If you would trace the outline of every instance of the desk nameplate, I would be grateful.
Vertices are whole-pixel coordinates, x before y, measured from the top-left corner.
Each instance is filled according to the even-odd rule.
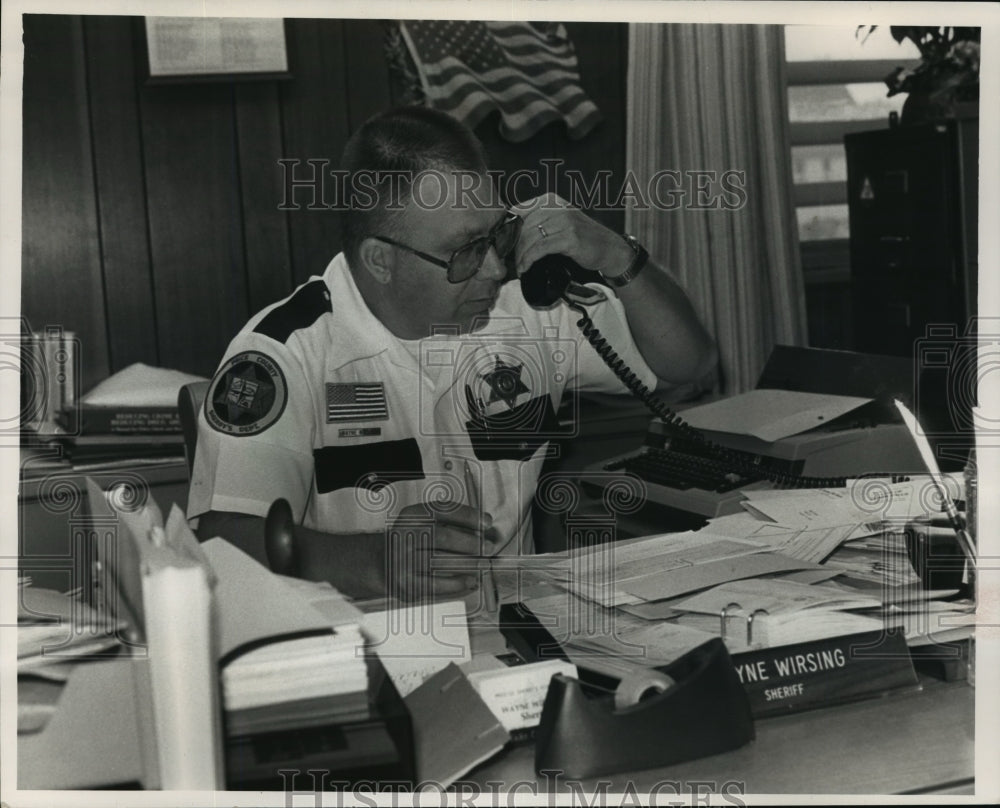
[[[758,718],[828,705],[876,695],[899,688],[918,687],[917,678],[905,640],[901,632],[875,631],[739,653],[732,656],[733,663],[749,699],[754,717]]]

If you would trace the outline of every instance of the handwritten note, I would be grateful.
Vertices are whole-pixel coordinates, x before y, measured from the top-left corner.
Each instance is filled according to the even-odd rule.
[[[431,677],[450,663],[459,664],[471,660],[470,641],[464,601],[434,602],[366,614],[361,627],[368,640],[370,649],[376,653],[399,692],[404,698]]]

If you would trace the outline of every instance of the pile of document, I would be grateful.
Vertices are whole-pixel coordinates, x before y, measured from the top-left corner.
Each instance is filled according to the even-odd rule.
[[[572,663],[619,680],[643,669],[668,664],[713,637],[711,633],[666,620],[647,621],[621,610],[604,607],[566,592],[550,591],[546,593],[539,587],[534,594],[525,598],[524,603],[558,643]]]
[[[226,540],[213,539],[201,545],[216,577],[214,594],[218,607],[218,654],[221,664],[222,691],[228,737],[321,725],[368,718],[368,674],[360,611],[332,588],[275,575]]]
[[[82,601],[79,592],[60,593],[56,591],[32,586],[29,576],[18,579],[18,674],[36,672],[63,679],[57,668],[118,646],[121,623],[114,620],[106,620],[93,608]]]
[[[880,631],[883,625],[878,613],[882,604],[878,598],[860,593],[853,594],[840,587],[824,584],[806,584],[784,579],[747,579],[733,581],[679,600],[674,606],[680,614],[677,619],[680,624],[714,632],[722,636],[731,652],[788,645],[833,637]]]
[[[103,619],[99,613],[80,599],[78,592],[62,593],[32,586],[29,576],[18,578],[17,670],[18,674],[18,733],[40,731],[55,710],[64,685],[78,662],[113,652],[119,645],[121,622]]]
[[[928,478],[920,476],[902,483],[878,478],[853,480],[844,488],[753,491],[745,493],[744,514],[712,520],[708,529],[746,537],[763,542],[797,558],[819,562],[852,578],[890,586],[914,585],[918,580],[908,560],[901,530],[911,520],[926,514],[934,499],[934,490]],[[961,479],[948,478],[956,499],[961,497]]]
[[[661,601],[737,578],[815,569],[817,564],[797,559],[759,541],[718,535],[704,531],[657,535],[629,541],[600,545],[573,553],[564,583],[567,589],[577,595],[605,606],[625,607]]]
[[[745,491],[744,512],[714,519],[699,531],[651,536],[572,551],[557,563],[535,563],[535,576],[543,582],[522,599],[536,615],[549,615],[549,628],[575,661],[587,653],[591,660],[579,664],[615,675],[631,666],[627,647],[642,647],[647,658],[634,660],[639,665],[663,664],[711,637],[722,637],[733,653],[882,630],[883,626],[904,628],[909,645],[971,637],[973,603],[954,599],[955,591],[924,591],[908,557],[903,526],[938,506],[928,479],[917,476],[904,483],[883,479],[858,479],[839,489]],[[947,480],[955,498],[961,498],[961,480]]]

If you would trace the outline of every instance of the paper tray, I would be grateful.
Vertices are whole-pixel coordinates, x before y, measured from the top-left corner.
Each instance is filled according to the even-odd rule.
[[[398,692],[376,657],[369,660],[369,717],[359,720],[230,738],[225,747],[227,789],[234,790],[286,791],[293,786],[306,791],[321,790],[323,786],[312,782],[309,770],[322,770],[324,784],[337,783],[339,788],[349,789],[351,784],[365,781],[403,783],[415,783],[414,752],[410,716]],[[294,784],[279,773],[283,770],[298,770],[299,782]]]

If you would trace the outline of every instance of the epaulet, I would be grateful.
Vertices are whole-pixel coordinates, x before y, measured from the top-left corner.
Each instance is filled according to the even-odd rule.
[[[332,312],[330,295],[326,285],[322,280],[315,280],[304,285],[285,301],[265,315],[252,331],[268,336],[281,343],[286,343],[293,332],[310,326],[325,313]]]

